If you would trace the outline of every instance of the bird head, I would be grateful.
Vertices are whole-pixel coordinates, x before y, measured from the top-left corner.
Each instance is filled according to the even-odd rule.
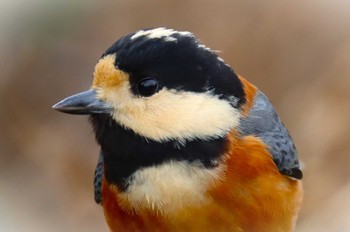
[[[163,28],[140,30],[121,38],[112,45],[102,56],[95,67],[91,89],[67,98],[54,105],[53,109],[72,114],[90,114],[95,117],[111,120],[120,126],[146,139],[158,142],[176,141],[180,144],[199,139],[206,140],[223,137],[238,124],[241,112],[240,108],[245,102],[245,96],[241,81],[230,67],[212,50],[200,43],[192,33]]]

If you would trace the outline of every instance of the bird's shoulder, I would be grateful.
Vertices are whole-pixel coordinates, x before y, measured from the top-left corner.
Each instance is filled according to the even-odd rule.
[[[302,179],[302,173],[300,169],[297,152],[293,141],[288,131],[283,124],[269,100],[261,91],[257,90],[255,94],[250,108],[245,116],[241,118],[239,129],[242,136],[254,136],[262,140],[262,142],[266,144],[267,148],[271,154],[274,161],[279,171],[283,174],[298,179]]]

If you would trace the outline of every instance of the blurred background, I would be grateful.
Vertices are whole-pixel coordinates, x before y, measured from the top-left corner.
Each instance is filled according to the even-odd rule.
[[[48,0],[1,0],[0,9],[0,231],[107,231],[102,209],[93,200],[93,177],[98,151],[87,117],[66,115],[52,111],[51,106],[64,97],[90,87],[94,65],[101,55],[116,39],[123,35],[141,28],[162,26],[194,32],[204,44],[220,52],[220,56],[240,74],[255,84],[268,95],[293,137],[304,165],[304,177],[305,196],[296,231],[350,231],[350,142],[349,135],[350,123],[350,1],[344,0],[276,1],[208,0],[171,0],[167,1],[153,0],[52,1]]]

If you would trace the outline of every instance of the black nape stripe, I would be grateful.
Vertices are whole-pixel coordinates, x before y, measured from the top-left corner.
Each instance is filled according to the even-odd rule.
[[[188,141],[185,146],[179,147],[177,141],[158,142],[150,140],[136,134],[132,131],[124,128],[116,123],[109,115],[91,115],[90,120],[96,134],[96,141],[100,144],[103,155],[105,168],[104,169],[107,181],[115,184],[124,192],[127,188],[127,178],[131,176],[137,170],[144,167],[148,167],[166,162],[171,160],[192,162],[197,161],[201,162],[206,168],[211,168],[216,166],[216,161],[226,150],[226,138],[217,138],[207,141],[203,140],[199,140]]]

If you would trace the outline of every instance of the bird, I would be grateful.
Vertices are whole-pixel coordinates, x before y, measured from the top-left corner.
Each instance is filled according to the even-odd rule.
[[[69,114],[88,115],[100,148],[100,152],[94,178],[94,189],[95,201],[102,206],[108,227],[112,231],[234,231],[254,232],[294,231],[303,196],[302,172],[294,142],[266,95],[246,79],[239,75],[213,50],[201,43],[193,33],[163,27],[142,29],[123,36],[105,51],[95,66],[91,88],[66,98],[54,105],[53,109]]]

